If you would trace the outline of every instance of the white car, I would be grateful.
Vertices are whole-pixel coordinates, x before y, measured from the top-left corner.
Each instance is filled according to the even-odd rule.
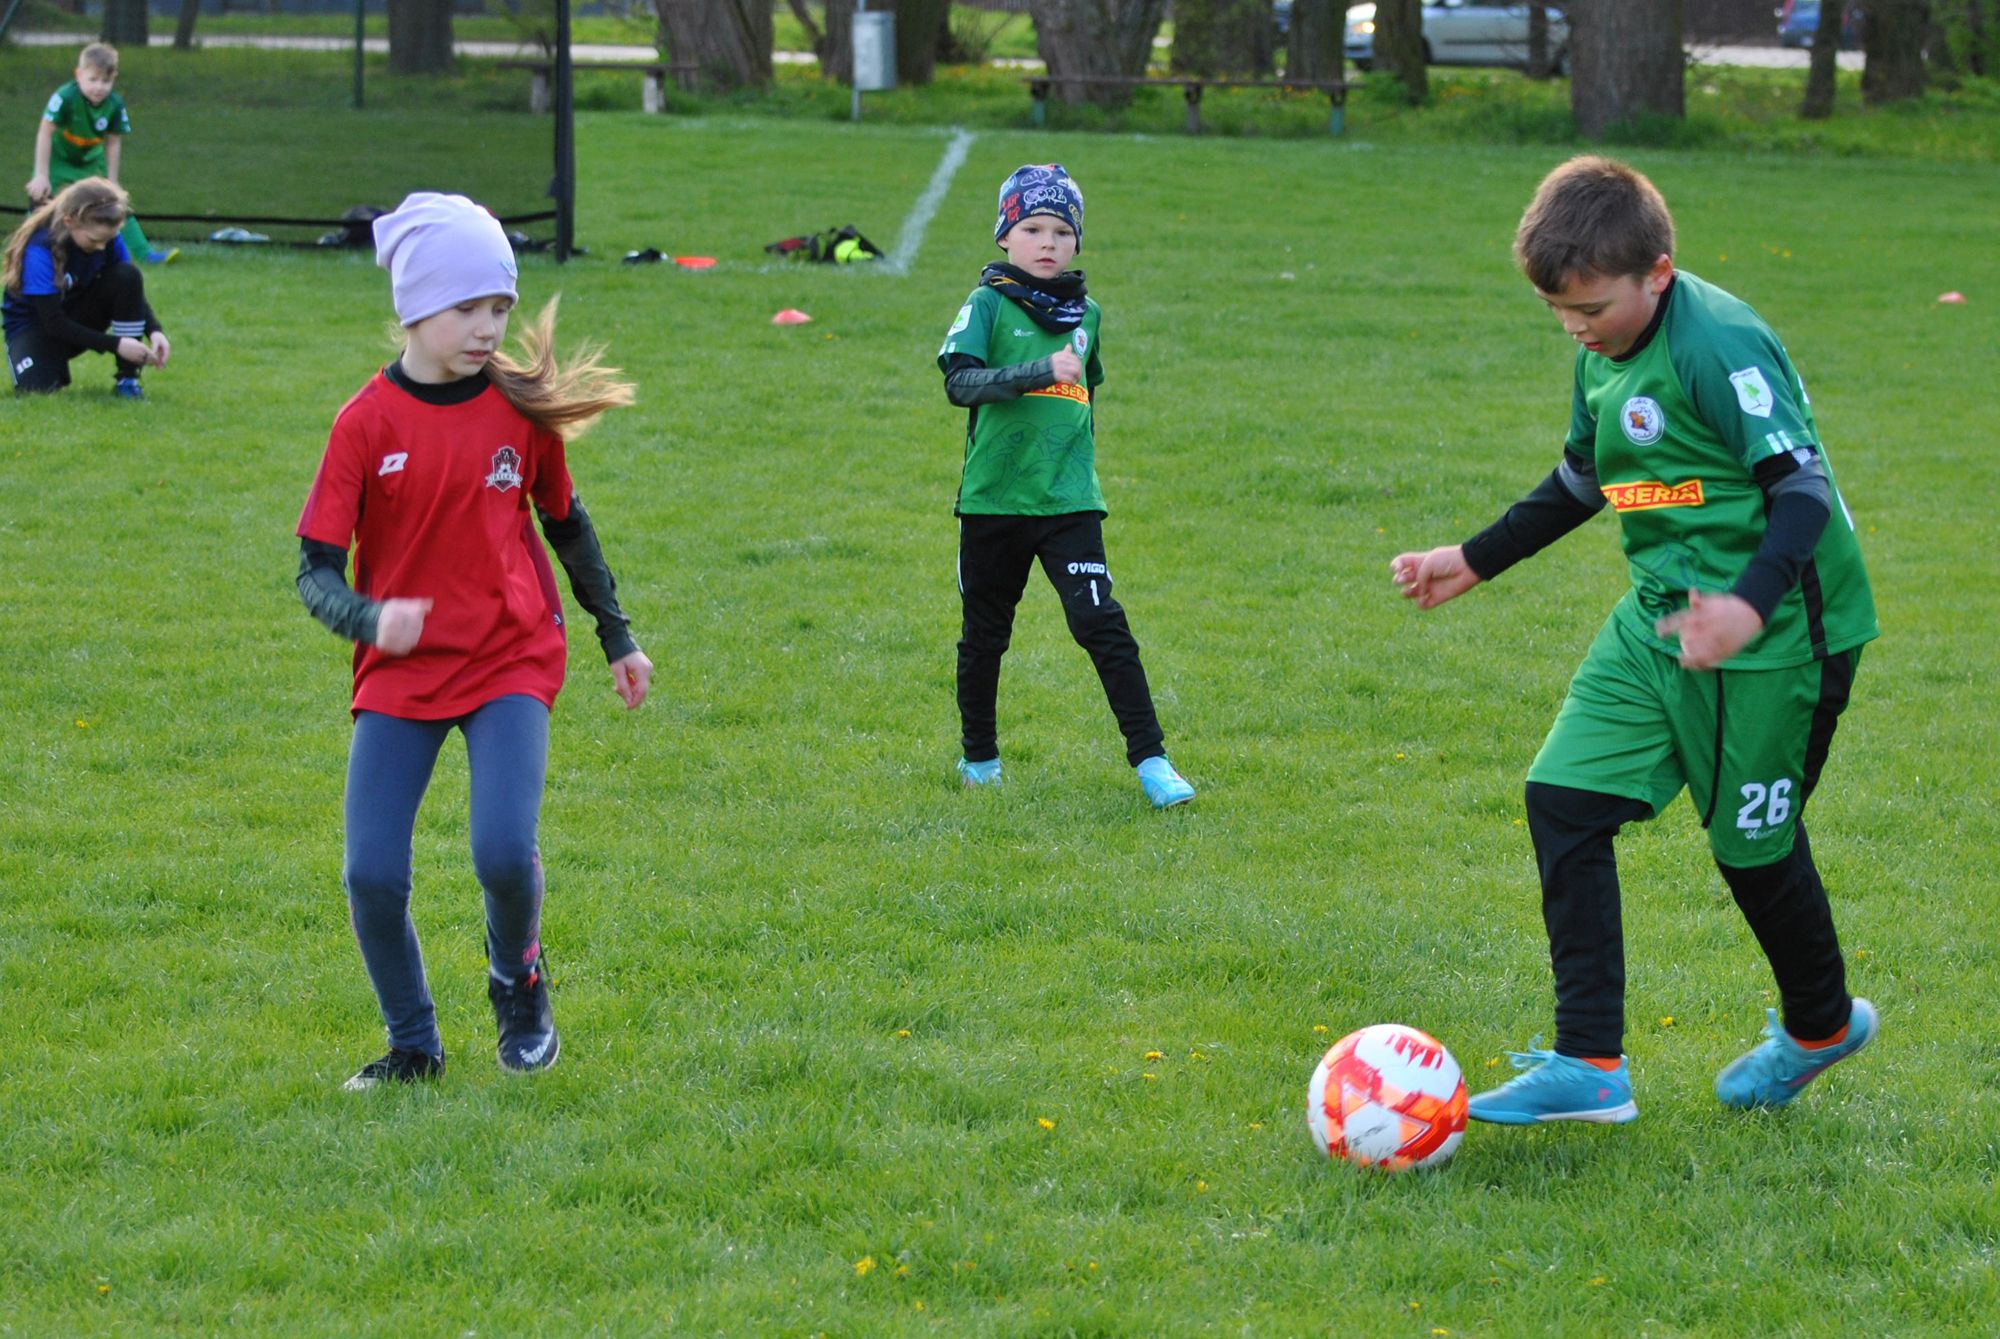
[[[1436,0],[1421,6],[1424,53],[1427,64],[1481,65],[1526,67],[1528,57],[1528,5],[1497,0]],[[1376,5],[1368,2],[1347,9],[1344,54],[1364,71],[1372,66]],[[1562,11],[1552,6],[1547,9],[1549,58],[1553,73],[1566,73],[1568,30]]]

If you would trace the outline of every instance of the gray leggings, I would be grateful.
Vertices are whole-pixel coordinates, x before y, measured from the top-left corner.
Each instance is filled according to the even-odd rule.
[[[440,1055],[442,1044],[411,914],[412,840],[417,812],[446,736],[456,726],[465,738],[470,774],[470,838],[475,874],[484,891],[489,971],[509,982],[538,955],[543,879],[537,843],[537,825],[547,766],[549,709],[534,698],[512,694],[495,700],[458,719],[423,721],[364,711],[355,720],[344,804],[346,830],[344,880],[353,927],[393,1047]]]

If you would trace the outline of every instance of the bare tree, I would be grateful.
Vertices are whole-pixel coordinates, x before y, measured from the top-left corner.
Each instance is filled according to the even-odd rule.
[[[900,85],[920,85],[932,82],[941,38],[947,33],[950,7],[949,0],[895,0],[896,52],[897,79]]]
[[[1832,116],[1836,91],[1837,59],[1843,15],[1831,5],[1822,5],[1819,25],[1815,31],[1810,51],[1810,59],[1806,89],[1800,112],[1802,119],[1826,119]]]
[[[144,47],[148,40],[148,8],[146,0],[106,0],[101,31],[102,40],[118,46]]]
[[[1166,6],[1166,0],[1030,0],[1030,13],[1036,29],[1038,49],[1060,99],[1071,104],[1082,101],[1121,102],[1129,98],[1129,90],[1096,88],[1070,81],[1082,76],[1143,76]]]
[[[1527,4],[1527,32],[1528,46],[1525,73],[1530,80],[1547,80],[1555,71],[1549,44],[1548,6],[1544,3]]]
[[[1862,80],[1863,99],[1869,106],[1917,97],[1924,91],[1927,79],[1923,50],[1930,26],[1930,0],[1872,0],[1867,10],[1864,28],[1865,63]]]
[[[1262,77],[1272,72],[1276,31],[1271,0],[1176,0],[1174,34],[1169,67],[1175,72],[1210,76],[1234,74]]]
[[[790,10],[806,32],[810,49],[821,62],[823,70],[827,59],[827,37],[815,21],[805,0],[789,0]]]
[[[1286,76],[1307,81],[1339,80],[1344,74],[1342,7],[1332,0],[1294,0],[1289,28]]]
[[[388,0],[389,69],[397,74],[430,74],[447,72],[453,68],[454,54],[452,15],[452,0]]]
[[[766,0],[655,0],[665,52],[672,62],[699,66],[702,77],[725,88],[766,86],[771,82],[773,40],[772,5]]]
[[[173,43],[175,50],[187,51],[192,49],[193,37],[200,8],[200,0],[182,0],[181,7],[177,20]]]
[[[1420,105],[1428,95],[1428,49],[1423,36],[1420,0],[1378,0],[1375,13],[1375,31],[1373,35],[1373,66],[1393,74],[1403,85],[1410,105]]]
[[[1566,11],[1570,26],[1571,107],[1580,132],[1595,139],[1616,123],[1647,115],[1681,118],[1685,113],[1685,59],[1682,48],[1680,0],[1572,0]]]

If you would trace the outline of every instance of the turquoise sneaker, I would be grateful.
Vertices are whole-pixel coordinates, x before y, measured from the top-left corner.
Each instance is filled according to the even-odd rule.
[[[1195,797],[1195,788],[1176,771],[1165,755],[1158,755],[1144,760],[1137,765],[1136,770],[1145,795],[1155,808],[1166,809],[1187,803]]]
[[[974,762],[961,758],[957,764],[957,770],[965,786],[974,787],[998,785],[1002,780],[1000,758]]]
[[[1471,1097],[1467,1113],[1470,1119],[1499,1124],[1522,1125],[1559,1121],[1599,1123],[1624,1123],[1636,1119],[1628,1062],[1623,1056],[1617,1069],[1606,1073],[1585,1061],[1537,1048],[1540,1038],[1536,1036],[1527,1052],[1507,1052],[1513,1067],[1526,1072],[1498,1088]]]
[[[1834,1064],[1857,1053],[1873,1040],[1880,1026],[1877,1011],[1868,1000],[1854,998],[1844,1039],[1835,1045],[1809,1050],[1798,1045],[1783,1028],[1776,1010],[1768,1010],[1763,1042],[1720,1071],[1715,1082],[1716,1095],[1726,1106],[1740,1109],[1775,1108],[1790,1104],[1813,1078]]]

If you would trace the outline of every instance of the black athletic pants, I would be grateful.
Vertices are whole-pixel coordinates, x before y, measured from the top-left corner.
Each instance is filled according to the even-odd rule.
[[[1651,817],[1649,805],[1633,799],[1531,781],[1526,786],[1527,816],[1534,842],[1557,996],[1555,1051],[1574,1057],[1616,1057],[1623,1048],[1625,969],[1620,896],[1613,842],[1623,824]],[[1771,965],[1780,993],[1784,1026],[1792,1036],[1813,1041],[1833,1035],[1847,1023],[1852,1004],[1826,891],[1812,856],[1803,814],[1823,768],[1839,714],[1846,704],[1853,668],[1852,657],[1830,659],[1805,758],[1793,846],[1786,858],[1762,867],[1717,866]]]
[[[141,272],[135,265],[124,263],[105,268],[86,288],[63,302],[64,315],[93,331],[109,331],[115,323],[135,323],[141,329],[148,313]],[[93,349],[52,336],[36,325],[7,336],[8,363],[17,393],[56,391],[70,385],[69,361]],[[117,378],[138,377],[140,366],[115,358]]]
[[[965,759],[977,762],[997,758],[997,692],[1001,659],[1010,644],[1015,611],[1037,558],[1060,598],[1070,632],[1090,656],[1126,742],[1128,762],[1135,764],[1164,752],[1163,740],[1137,645],[1121,606],[1114,598],[1103,545],[1101,513],[1083,512],[1049,517],[962,515],[958,578],[963,610],[962,636],[958,645],[957,686]]]

